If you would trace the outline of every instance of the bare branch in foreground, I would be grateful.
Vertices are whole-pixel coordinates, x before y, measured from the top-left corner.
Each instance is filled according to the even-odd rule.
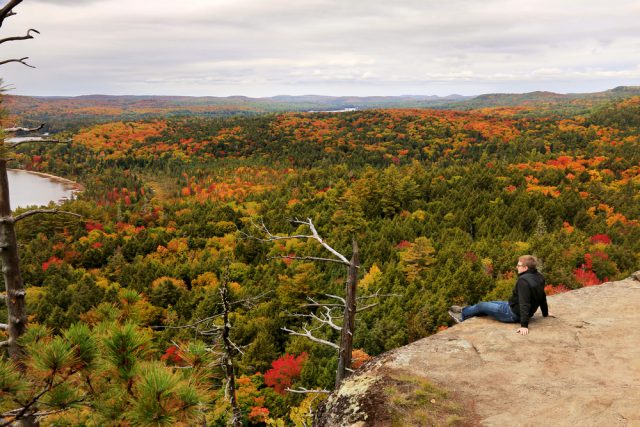
[[[40,34],[40,32],[34,29],[29,29],[26,35],[24,36],[19,36],[9,37],[2,39],[0,39],[0,44],[11,41],[16,41],[23,40],[31,39],[35,38],[31,35],[31,32],[36,32],[34,33]]]
[[[309,330],[305,327],[303,327],[304,333],[297,332],[283,327],[281,329],[290,334],[293,335],[306,337],[312,341],[322,344],[327,345],[336,349],[339,350],[339,345],[335,344],[335,343],[318,338],[312,335],[312,331]]]
[[[11,143],[10,148],[14,148],[21,145],[33,142],[55,143],[60,144],[67,144],[72,142],[72,140],[65,140],[63,141],[55,139],[46,139],[42,137],[28,137],[26,138],[21,138],[21,140],[17,142],[11,142],[11,139],[3,141],[6,143]]]
[[[328,251],[339,259],[333,262],[339,262],[348,266],[350,264],[346,257],[341,254],[325,242],[318,233],[310,217],[305,221],[294,218],[289,221],[294,224],[305,225],[309,228],[312,234],[310,235],[293,235],[285,236],[275,235],[271,233],[262,220],[259,225],[252,221],[251,221],[253,225],[267,236],[266,239],[258,239],[264,241],[272,241],[296,239],[312,239],[318,242]]]
[[[74,216],[79,218],[83,218],[83,216],[79,214],[67,211],[63,211],[55,209],[38,209],[34,210],[31,210],[18,215],[13,218],[14,222],[17,222],[23,219],[33,215],[40,214],[62,214]]]
[[[277,256],[266,258],[270,260],[273,259],[279,259],[302,260],[310,260],[326,262],[333,262],[337,263],[344,264],[343,261],[335,259],[318,257],[307,256],[301,257],[302,256],[280,255],[282,256]]]
[[[326,312],[321,314],[322,318],[314,313],[307,314],[299,313],[293,313],[289,315],[293,317],[298,317],[314,319],[323,324],[327,325],[333,329],[339,331],[343,328],[334,323],[334,318],[330,313],[332,309],[328,307],[323,307]]]
[[[3,23],[5,18],[12,16],[16,14],[13,10],[16,6],[22,2],[22,0],[11,0],[1,9],[0,10],[0,27],[1,27]]]
[[[341,331],[342,327],[335,324],[334,319],[341,316],[333,316],[333,310],[337,308],[344,309],[344,306],[326,305],[321,304],[316,301],[313,298],[309,297],[307,299],[313,303],[307,306],[320,306],[325,311],[319,315],[313,313],[306,315],[301,315],[304,317],[309,317],[315,319],[320,322],[324,324],[329,325],[333,330]]]
[[[380,294],[378,289],[375,293],[367,295],[360,296],[355,299],[359,301],[363,300],[375,298],[390,297],[399,297],[403,295],[397,294]]]
[[[359,308],[356,309],[356,313],[359,313],[366,310],[374,307],[378,305],[380,303],[375,303]]]
[[[255,306],[255,304],[265,296],[269,294],[274,292],[273,290],[269,290],[262,293],[258,295],[240,300],[234,301],[229,303],[230,305],[234,305],[241,304],[246,308],[250,308]]]
[[[180,329],[193,328],[201,324],[214,319],[220,317],[224,314],[221,313],[216,315],[201,319],[193,323],[185,325],[173,326],[151,326],[152,329]]]
[[[311,390],[301,387],[297,388],[299,389],[294,389],[286,388],[285,391],[293,393],[306,394],[314,393],[317,394],[329,394],[332,392],[331,391],[323,389],[324,390]]]
[[[346,306],[346,300],[343,298],[342,297],[330,294],[325,294],[325,296],[335,299],[339,300],[342,304],[344,306]]]
[[[11,128],[6,128],[5,127],[4,132],[8,133],[21,132],[34,132],[39,130],[43,128],[45,124],[43,123],[38,126],[39,127],[31,128],[21,127],[15,126]]]
[[[32,68],[36,68],[36,67],[31,65],[26,62],[25,61],[30,58],[28,57],[22,57],[24,58],[14,59],[10,59],[2,61],[0,61],[0,65],[2,65],[13,62],[17,62],[22,64],[28,67]]]
[[[5,347],[9,345],[9,341],[8,340],[0,342],[0,348]]]

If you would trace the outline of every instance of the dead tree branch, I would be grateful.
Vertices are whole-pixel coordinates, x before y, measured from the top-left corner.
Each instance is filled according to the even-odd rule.
[[[308,314],[298,313],[291,313],[290,316],[292,317],[309,318],[317,321],[323,324],[327,325],[333,329],[339,331],[343,329],[334,323],[334,317],[330,313],[331,309],[327,307],[323,307],[327,311],[321,315],[321,317],[313,313]]]
[[[26,132],[35,132],[43,128],[46,125],[43,123],[38,126],[39,127],[31,128],[15,126],[11,128],[5,128],[4,131],[5,133]]]
[[[233,306],[234,305],[242,304],[244,308],[253,308],[256,304],[258,301],[262,300],[263,297],[274,292],[273,290],[270,290],[258,295],[240,300],[229,302],[229,304]]]
[[[325,294],[327,297],[339,300],[341,302],[342,306],[344,306],[346,305],[346,301],[344,297],[343,299],[342,297],[330,294]]]
[[[323,261],[339,262],[344,265],[350,266],[349,260],[325,242],[318,233],[310,217],[305,221],[294,218],[289,220],[293,224],[304,225],[308,227],[312,234],[308,235],[303,234],[283,236],[279,235],[275,235],[270,232],[262,220],[259,225],[252,221],[252,224],[258,229],[266,235],[266,239],[258,239],[263,241],[270,242],[281,240],[302,239],[311,239],[320,243],[323,247],[338,259],[323,259]]]
[[[190,324],[185,325],[173,326],[162,326],[164,325],[156,326],[151,326],[152,329],[179,329],[194,328],[199,325],[208,321],[218,318],[222,317],[224,315],[221,313],[216,315],[201,319],[197,321]]]
[[[283,255],[281,256],[276,256],[267,258],[270,260],[273,259],[279,259],[302,260],[310,260],[326,262],[333,262],[343,264],[345,264],[340,260],[335,259],[318,257],[306,256],[299,256]]]
[[[23,40],[31,39],[35,38],[31,35],[31,31],[37,34],[41,34],[37,30],[33,29],[29,29],[26,35],[24,36],[19,36],[9,37],[2,39],[0,39],[0,44],[11,41],[16,41]]]
[[[48,139],[41,137],[27,137],[20,140],[12,143],[11,138],[4,141],[5,143],[9,143],[11,148],[14,148],[21,145],[34,142],[40,142],[56,144],[67,144],[72,142],[72,140],[68,140]]]
[[[296,389],[285,388],[285,391],[293,393],[305,394],[309,394],[313,393],[318,394],[329,394],[332,392],[324,389],[320,390],[310,390],[303,387],[300,387]]]
[[[380,289],[378,289],[375,293],[366,295],[360,296],[356,298],[358,301],[363,300],[375,298],[390,297],[399,297],[403,295],[397,294],[380,294]]]
[[[16,14],[17,13],[13,12],[13,8],[14,8],[22,2],[22,0],[11,0],[1,9],[0,10],[0,28],[7,17],[12,16]]]
[[[368,309],[375,307],[376,306],[380,304],[378,303],[375,303],[359,308],[356,309],[356,313],[359,313]]]
[[[287,332],[291,335],[306,337],[312,341],[322,344],[327,345],[339,351],[340,346],[332,342],[322,339],[316,337],[312,335],[313,331],[320,328],[317,328],[310,330],[305,326],[303,326],[304,333],[297,332],[292,330],[285,327],[281,328],[283,331]]]
[[[26,62],[25,61],[30,58],[28,57],[25,57],[21,58],[17,58],[0,61],[0,65],[3,65],[8,63],[17,62],[22,64],[28,67],[32,68],[36,68],[36,67],[31,65]]]
[[[31,210],[18,215],[13,218],[14,223],[24,219],[30,216],[40,214],[61,214],[73,216],[80,218],[83,218],[83,216],[79,214],[72,212],[67,211],[63,211],[56,209],[38,209],[34,210]]]

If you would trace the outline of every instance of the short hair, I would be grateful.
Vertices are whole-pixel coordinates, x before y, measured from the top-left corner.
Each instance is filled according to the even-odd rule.
[[[538,260],[535,256],[529,255],[524,255],[519,257],[519,261],[525,266],[531,269],[537,269],[538,265]]]

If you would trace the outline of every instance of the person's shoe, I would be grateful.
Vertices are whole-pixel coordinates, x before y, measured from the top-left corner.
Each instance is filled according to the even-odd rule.
[[[462,313],[462,307],[458,305],[453,305],[449,307],[449,311],[450,311],[454,313]]]
[[[463,321],[461,313],[454,312],[453,310],[448,310],[448,312],[449,316],[453,319],[455,323],[460,323]]]

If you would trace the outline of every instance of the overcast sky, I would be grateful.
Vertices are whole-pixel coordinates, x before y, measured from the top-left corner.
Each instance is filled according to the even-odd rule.
[[[0,30],[0,36],[24,35],[29,27],[42,32],[33,40],[0,44],[0,59],[28,56],[34,70],[15,63],[0,66],[0,75],[13,94],[38,95],[129,94],[215,96],[241,95],[257,96],[317,94],[326,95],[443,95],[548,90],[562,93],[602,91],[620,85],[640,85],[640,0],[216,0],[24,0]]]

